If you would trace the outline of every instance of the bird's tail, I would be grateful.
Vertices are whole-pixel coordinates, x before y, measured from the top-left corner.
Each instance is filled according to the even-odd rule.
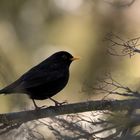
[[[6,87],[2,89],[0,89],[0,94],[11,94],[12,93],[12,89],[10,89]]]
[[[8,94],[4,89],[0,89],[0,94]]]

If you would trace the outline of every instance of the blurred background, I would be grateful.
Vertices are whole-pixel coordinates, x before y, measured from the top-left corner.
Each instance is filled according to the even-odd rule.
[[[140,1],[126,0],[53,0],[1,0],[0,3],[0,88],[1,88],[14,81],[20,76],[32,67],[45,59],[56,51],[64,50],[69,52],[75,56],[81,56],[80,60],[73,63],[70,68],[70,79],[68,84],[65,89],[53,98],[61,102],[67,100],[69,103],[82,101],[86,101],[90,99],[101,99],[103,95],[96,94],[90,90],[89,85],[95,85],[96,79],[103,76],[107,72],[111,72],[114,78],[127,86],[135,87],[140,81],[140,56],[136,55],[129,59],[129,57],[120,57],[112,56],[107,53],[107,48],[110,42],[105,40],[106,34],[112,32],[121,36],[125,39],[140,37],[140,13],[139,9]],[[34,107],[31,100],[25,95],[20,95],[17,94],[13,95],[0,95],[0,113],[19,110],[26,110]],[[53,103],[48,100],[43,101],[37,101],[37,105],[52,105]]]

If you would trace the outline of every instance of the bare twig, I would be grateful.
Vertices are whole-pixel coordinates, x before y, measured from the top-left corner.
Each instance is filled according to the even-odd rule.
[[[112,33],[109,33],[106,37],[105,39],[111,43],[111,44],[108,49],[108,53],[111,55],[118,56],[125,56],[129,55],[127,56],[131,57],[137,53],[140,53],[140,49],[137,47],[140,45],[139,43],[140,37],[135,38],[127,40],[126,41],[120,37]]]
[[[110,95],[117,95],[121,96],[128,97],[140,98],[140,93],[137,91],[135,91],[126,86],[123,85],[118,82],[114,79],[110,73],[105,75],[107,76],[106,77],[102,79],[98,79],[97,82],[97,84],[94,84],[97,86],[93,87],[91,85],[90,89],[94,91],[92,92],[103,93],[106,95],[102,98],[103,100]]]

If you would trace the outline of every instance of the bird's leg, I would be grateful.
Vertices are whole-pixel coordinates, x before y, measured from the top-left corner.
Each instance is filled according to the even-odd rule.
[[[39,108],[35,102],[35,100],[33,98],[32,100],[35,107],[35,109],[39,109]]]
[[[67,103],[67,101],[60,103],[52,98],[50,97],[48,98],[51,100],[55,103],[55,106],[60,106]]]
[[[37,104],[36,104],[34,99],[32,99],[34,105],[36,110],[38,110],[44,107],[46,106],[44,106],[38,107]]]

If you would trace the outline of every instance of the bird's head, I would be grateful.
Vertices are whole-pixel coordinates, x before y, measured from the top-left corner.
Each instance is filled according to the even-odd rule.
[[[80,59],[78,57],[74,57],[69,53],[65,51],[60,51],[55,53],[51,56],[50,57],[57,63],[64,64],[68,66],[70,65],[72,61]]]

